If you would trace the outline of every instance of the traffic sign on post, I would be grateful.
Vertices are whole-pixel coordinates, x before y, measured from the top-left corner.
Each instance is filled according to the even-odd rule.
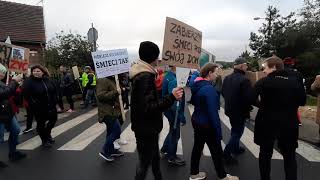
[[[93,43],[97,41],[98,37],[98,31],[93,27],[91,28],[90,28],[87,34],[88,35],[88,39],[89,43]]]

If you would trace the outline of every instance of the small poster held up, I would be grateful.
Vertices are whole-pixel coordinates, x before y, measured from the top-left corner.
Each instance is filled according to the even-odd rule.
[[[184,87],[186,86],[190,71],[190,69],[184,68],[178,68],[177,66],[176,70],[177,86],[180,87]]]
[[[92,55],[96,72],[98,78],[102,78],[127,72],[129,71],[131,64],[130,65],[127,49],[115,49],[117,50],[101,51],[92,52]]]
[[[72,68],[73,74],[75,79],[79,79],[80,78],[80,74],[77,66],[73,66]]]
[[[166,24],[165,31],[163,48],[162,55],[162,59],[161,63],[168,65],[179,67],[189,68],[194,69],[199,69],[199,59],[201,52],[202,36],[202,32],[182,22],[172,18],[168,17],[166,19]]]
[[[22,47],[0,42],[0,62],[5,65],[8,66],[8,69],[13,72],[22,73],[27,73],[28,71],[30,53],[29,49],[25,48]]]

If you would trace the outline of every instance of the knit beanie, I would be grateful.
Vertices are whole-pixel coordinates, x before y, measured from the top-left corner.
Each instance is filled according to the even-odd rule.
[[[0,73],[6,74],[7,70],[7,68],[3,65],[0,63]]]
[[[159,47],[154,43],[149,41],[145,41],[140,43],[139,52],[139,56],[141,60],[146,62],[150,64],[151,63],[158,59],[160,52]]]

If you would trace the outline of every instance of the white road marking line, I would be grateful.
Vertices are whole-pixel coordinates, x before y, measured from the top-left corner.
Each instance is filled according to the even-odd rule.
[[[121,145],[120,150],[123,152],[131,152],[129,153],[135,152],[136,148],[136,141],[134,132],[131,129],[131,122],[122,133],[121,136],[122,141],[123,140],[125,140],[129,143],[125,145]]]
[[[87,120],[91,118],[97,114],[97,108],[94,109],[86,113],[68,121],[52,129],[52,133],[51,134],[53,138],[54,138],[72,128]],[[35,137],[30,139],[18,145],[18,149],[25,150],[33,150],[40,146],[42,142],[39,136],[37,136]]]
[[[84,149],[99,136],[104,132],[105,132],[105,125],[98,122],[93,125],[80,134],[58,149],[59,150],[67,150],[80,151]]]
[[[314,162],[320,162],[320,151],[311,145],[309,145],[309,144],[299,140],[298,143],[298,148],[296,150],[297,153],[309,161]]]

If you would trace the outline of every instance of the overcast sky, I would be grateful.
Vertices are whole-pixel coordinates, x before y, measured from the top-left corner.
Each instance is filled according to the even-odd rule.
[[[244,51],[248,47],[250,31],[257,31],[263,20],[257,21],[252,20],[255,17],[263,17],[266,9],[269,5],[274,5],[279,8],[281,14],[286,15],[292,11],[296,12],[303,6],[303,0],[44,0],[44,9],[47,39],[48,40],[54,37],[55,33],[63,30],[86,35],[88,30],[93,22],[99,33],[98,45],[100,50],[104,50],[118,48],[127,48],[132,58],[136,58],[139,45],[140,42],[146,40],[154,41],[162,50],[162,47],[166,17],[172,17],[184,22],[192,26],[201,31],[203,35],[202,46],[205,49],[216,55],[217,60],[232,61]],[[16,2],[34,5],[41,0],[7,0]]]

